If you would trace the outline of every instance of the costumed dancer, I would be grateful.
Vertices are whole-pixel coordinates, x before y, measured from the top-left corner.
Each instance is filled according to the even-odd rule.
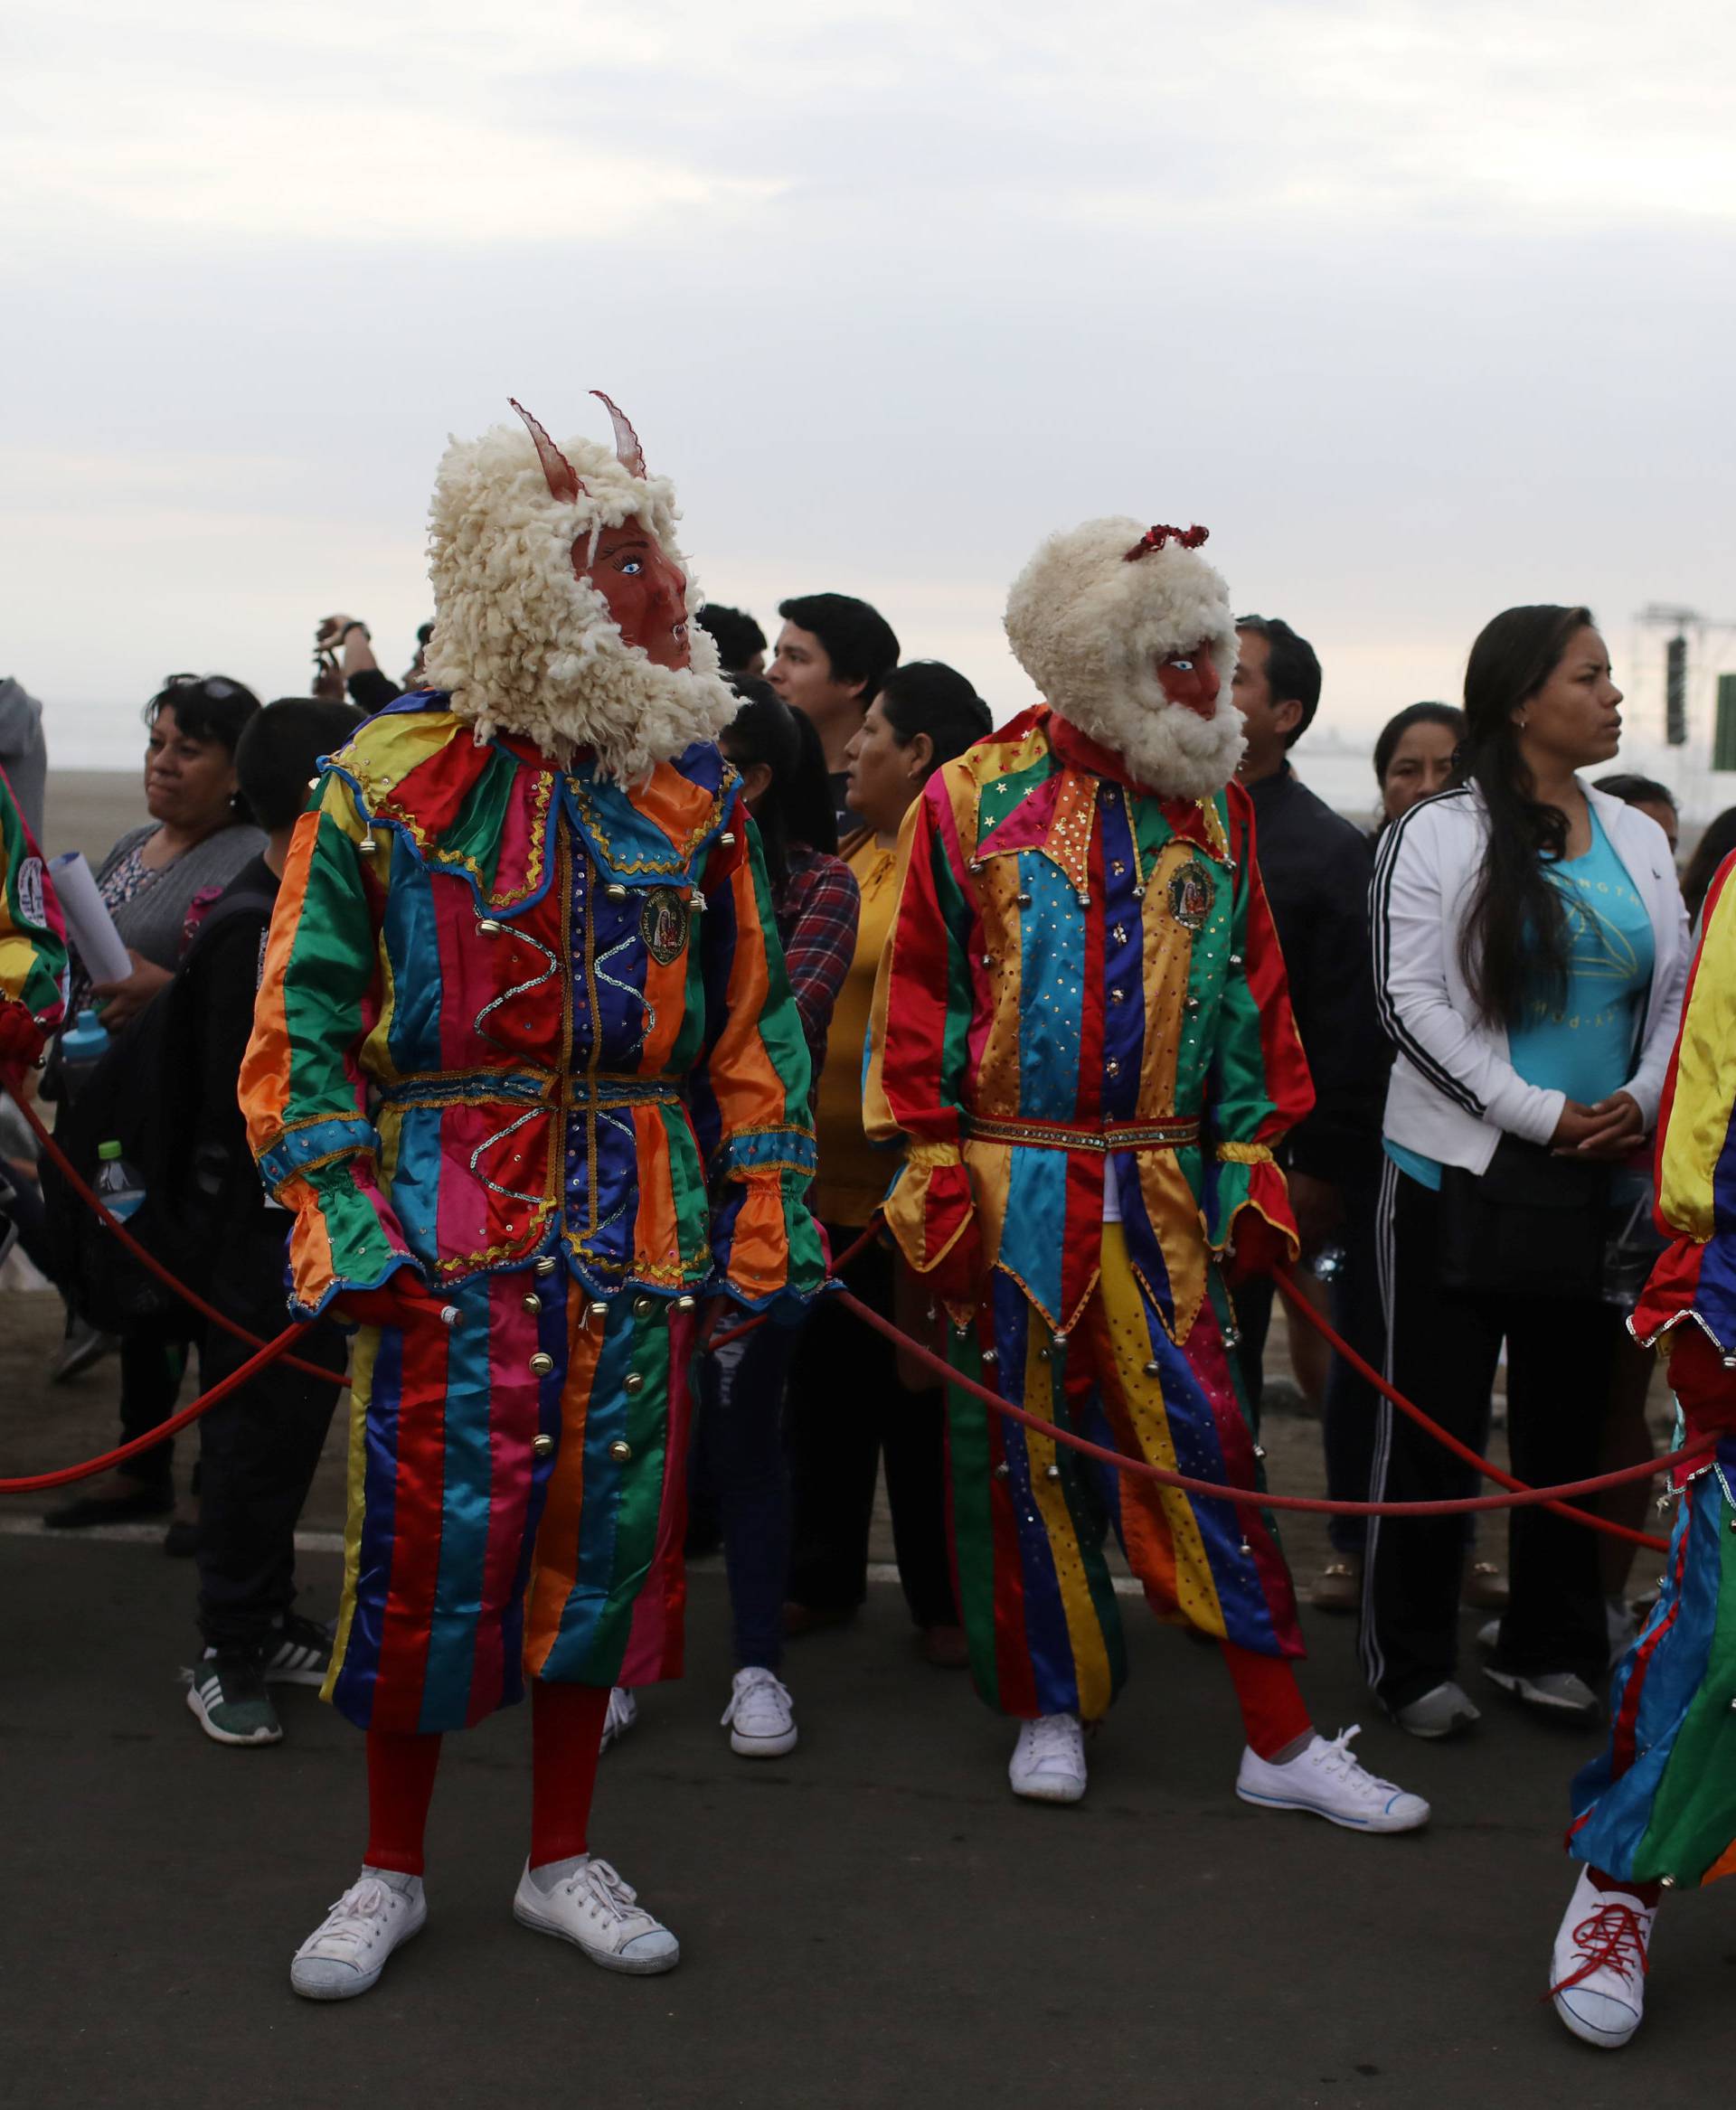
[[[618,449],[503,427],[447,450],[432,504],[430,682],[372,721],[324,769],[285,869],[241,1093],[266,1183],[294,1213],[291,1309],[357,1322],[344,1592],[326,1695],[368,1735],[370,1834],[363,1870],[294,1959],[294,1989],[328,2000],[367,1991],[395,1945],[423,1926],[422,1836],[442,1736],[533,1691],[533,1817],[514,1916],[618,1971],[667,1971],[679,1948],[609,1864],[588,1853],[587,1821],[609,1687],[680,1673],[686,1383],[700,1299],[720,1295],[754,1312],[814,1293],[825,1267],[805,1197],[813,1168],[808,1060],[781,961],[758,841],[715,737],[738,710],[708,636],[689,629],[672,486],[648,475],[633,430],[612,407]]]
[[[936,774],[904,823],[901,892],[876,993],[867,1112],[871,1135],[909,1141],[885,1218],[908,1262],[949,1310],[955,1369],[1069,1430],[1162,1466],[1250,1491],[1260,1484],[1259,1451],[1240,1378],[1228,1263],[1250,1271],[1298,1249],[1275,1143],[1313,1101],[1257,863],[1250,801],[1231,779],[1243,740],[1228,687],[1238,643],[1224,582],[1196,551],[1206,535],[1109,518],[1052,537],[1013,586],[1005,624],[1015,655],[1046,699]],[[1107,1517],[1157,1614],[1219,1641],[1247,1724],[1237,1794],[1264,1806],[1310,1811],[1361,1831],[1410,1831],[1428,1821],[1429,1804],[1364,1771],[1349,1745],[1316,1735],[1289,1662],[1303,1653],[1288,1566],[1264,1513],[1121,1476],[953,1391],[948,1401],[949,1503],[959,1605],[979,1694],[1021,1723],[1009,1776],[1017,1794],[1070,1804],[1086,1790],[1083,1728],[1105,1715],[1126,1674],[1118,1614],[1101,1547]]]
[[[0,771],[0,1081],[11,1090],[19,1073],[36,1061],[63,1017],[67,979],[67,948],[62,918],[38,848],[5,773]]]
[[[1640,1344],[1661,1343],[1679,1410],[1675,1446],[1715,1437],[1710,1459],[1675,1471],[1679,1509],[1656,1606],[1614,1675],[1609,1744],[1574,1780],[1568,1851],[1584,1864],[1555,1939],[1551,1983],[1555,2011],[1575,2036],[1610,2049],[1628,2042],[1641,2021],[1652,1925],[1663,1890],[1700,1887],[1736,1871],[1736,1232],[1732,1228],[1732,1145],[1736,1144],[1736,895],[1727,861],[1707,898],[1703,931],[1659,1114],[1656,1163],[1657,1225],[1669,1239],[1628,1323]]]
[[[63,1022],[68,980],[68,956],[61,913],[29,824],[4,771],[0,771],[0,1088],[23,1100],[25,1095],[24,1071],[40,1061],[49,1039]],[[0,1261],[6,1257],[20,1232],[14,1215],[22,1207],[20,1196],[4,1169],[0,1167]]]

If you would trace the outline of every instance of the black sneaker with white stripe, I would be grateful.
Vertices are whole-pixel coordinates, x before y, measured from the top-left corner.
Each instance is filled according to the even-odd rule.
[[[206,1655],[191,1671],[187,1702],[207,1737],[221,1743],[234,1746],[275,1744],[282,1739],[282,1728],[269,1696],[258,1658],[248,1652],[227,1651]]]
[[[291,1613],[287,1614],[266,1647],[262,1672],[266,1681],[296,1684],[317,1688],[323,1685],[330,1663],[334,1640],[333,1628]]]

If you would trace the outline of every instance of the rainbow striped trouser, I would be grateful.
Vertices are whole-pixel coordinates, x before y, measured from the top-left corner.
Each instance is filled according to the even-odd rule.
[[[681,1556],[693,1317],[657,1299],[624,1290],[599,1317],[564,1265],[544,1276],[524,1271],[476,1278],[448,1292],[459,1323],[362,1329],[354,1344],[344,1594],[326,1697],[360,1727],[429,1734],[467,1726],[523,1696],[524,1676],[605,1686],[618,1681],[627,1659],[635,1682],[680,1675],[684,1587]]]
[[[1736,1508],[1725,1488],[1736,1488],[1736,1438],[1725,1437],[1717,1446],[1718,1469],[1694,1479],[1683,1493],[1659,1598],[1611,1685],[1611,1735],[1604,1753],[1582,1769],[1573,1783],[1570,1853],[1619,1879],[1644,1882],[1669,1876],[1684,1889],[1736,1871]]]
[[[1126,1677],[1125,1646],[1103,1545],[1111,1526],[1157,1615],[1269,1656],[1302,1654],[1291,1578],[1267,1513],[1157,1486],[1084,1457],[952,1387],[948,1389],[948,1502],[958,1597],[976,1688],[990,1707],[1017,1717],[1073,1711],[1089,1721],[1106,1713]],[[1217,1270],[1184,1347],[1173,1342],[1130,1267],[1120,1225],[1104,1225],[1101,1276],[1083,1314],[1060,1346],[1015,1281],[996,1271],[970,1330],[949,1342],[953,1368],[1024,1408],[1104,1446],[1203,1479],[1251,1489],[1260,1484],[1253,1434],[1236,1363],[1222,1338],[1231,1310]]]

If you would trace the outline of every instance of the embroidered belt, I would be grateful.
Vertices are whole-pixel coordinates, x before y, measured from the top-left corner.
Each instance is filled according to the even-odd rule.
[[[581,1072],[562,1078],[551,1073],[474,1071],[470,1072],[409,1074],[379,1086],[379,1096],[386,1102],[452,1103],[481,1099],[551,1103],[572,1108],[646,1102],[679,1103],[684,1096],[679,1080],[632,1073]]]
[[[1071,1127],[1058,1124],[967,1114],[965,1128],[970,1139],[1035,1147],[1106,1153],[1121,1150],[1175,1149],[1199,1142],[1201,1125],[1198,1118],[1175,1117],[1143,1123],[1106,1123],[1093,1128]]]

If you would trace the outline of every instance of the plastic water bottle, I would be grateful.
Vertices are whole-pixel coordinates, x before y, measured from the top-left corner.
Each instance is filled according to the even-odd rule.
[[[94,1009],[80,1009],[74,1025],[63,1031],[59,1041],[60,1055],[70,1097],[76,1096],[83,1082],[88,1079],[110,1045],[110,1037]]]
[[[95,1188],[101,1201],[116,1219],[124,1222],[135,1213],[146,1198],[145,1187],[138,1174],[124,1159],[120,1142],[108,1139],[99,1145],[99,1170]]]

